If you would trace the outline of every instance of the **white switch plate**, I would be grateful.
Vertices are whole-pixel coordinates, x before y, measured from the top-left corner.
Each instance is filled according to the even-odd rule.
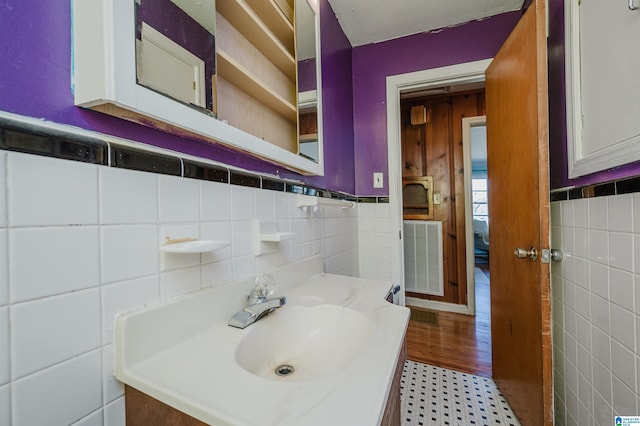
[[[376,188],[383,188],[383,173],[381,172],[376,172],[374,173],[373,174],[373,187]]]
[[[441,194],[439,193],[434,193],[433,196],[433,204],[436,205],[440,205],[441,203]]]

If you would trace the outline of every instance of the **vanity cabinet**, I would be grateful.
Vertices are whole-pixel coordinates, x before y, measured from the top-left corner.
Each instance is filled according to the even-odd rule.
[[[125,385],[125,394],[126,426],[146,426],[150,425],[161,426],[206,426],[207,424],[188,415],[147,395],[130,386]]]
[[[385,409],[381,423],[381,426],[400,426],[401,424],[402,411],[401,406],[401,381],[407,353],[406,348],[406,341],[403,341],[401,350],[394,374],[393,381],[389,393]]]

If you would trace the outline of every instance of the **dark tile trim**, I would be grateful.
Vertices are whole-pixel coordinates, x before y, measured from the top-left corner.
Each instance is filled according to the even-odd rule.
[[[279,191],[281,192],[285,190],[285,182],[270,178],[266,177],[262,177],[261,180],[261,188],[264,189],[270,190]]]
[[[140,150],[127,147],[115,146],[111,146],[111,167],[121,168],[177,176],[182,176],[182,164],[180,158],[160,154],[148,151]]]
[[[108,144],[101,141],[87,141],[69,137],[58,138],[42,134],[28,133],[8,128],[1,130],[0,143],[0,149],[57,158],[94,164],[104,165],[108,165]]]
[[[300,184],[287,183],[285,188],[285,192],[314,196],[325,198],[338,198],[337,193],[332,191],[310,187]]]
[[[164,154],[138,147],[133,147],[102,139],[98,136],[92,136],[90,131],[76,133],[62,129],[0,117],[0,150],[7,150],[119,168],[162,174],[270,190],[367,203],[388,203],[388,197],[358,197],[351,194],[323,189],[278,179],[274,177],[227,169],[222,166],[182,158],[178,155]]]
[[[234,185],[257,188],[261,188],[261,181],[260,176],[247,173],[240,172],[233,169],[230,173],[230,178],[229,182]]]
[[[633,177],[604,183],[585,186],[566,190],[552,191],[550,195],[551,201],[558,201],[579,199],[606,196],[619,195],[633,193],[640,193],[640,177]]]
[[[358,197],[357,202],[360,203],[377,203],[377,197]]]
[[[302,185],[295,184],[291,184],[287,183],[285,188],[285,192],[293,193],[298,194],[303,194],[305,193],[304,188]]]
[[[552,192],[550,195],[550,200],[551,202],[558,201],[563,201],[568,199],[568,191],[561,191],[559,192]]]
[[[636,177],[634,178],[617,181],[616,184],[617,194],[624,194],[640,192],[640,177]]]
[[[189,160],[183,159],[183,176],[185,177],[202,180],[224,183],[229,183],[229,170],[223,167],[200,163]]]
[[[583,198],[582,191],[582,189],[580,188],[575,189],[575,188],[568,191],[568,199],[578,199]]]

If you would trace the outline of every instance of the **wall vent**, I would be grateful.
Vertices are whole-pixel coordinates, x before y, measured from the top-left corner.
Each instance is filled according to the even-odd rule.
[[[403,222],[404,236],[404,255],[405,289],[407,291],[424,294],[442,296],[444,295],[443,276],[443,258],[442,221],[428,221],[406,220]]]

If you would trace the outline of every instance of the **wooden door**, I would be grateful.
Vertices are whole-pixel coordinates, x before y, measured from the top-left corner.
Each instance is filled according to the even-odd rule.
[[[535,247],[538,251],[549,248],[548,120],[546,40],[544,0],[535,0],[495,57],[486,73],[489,198],[489,212],[491,236],[491,306],[493,378],[523,425],[539,425],[552,424],[552,351],[550,297],[550,264],[514,257],[514,249]]]

